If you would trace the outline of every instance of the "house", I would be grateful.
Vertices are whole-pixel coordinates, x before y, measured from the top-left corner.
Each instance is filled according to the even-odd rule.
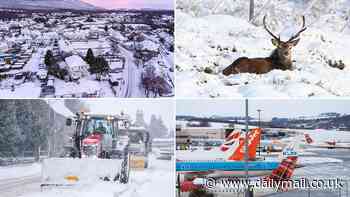
[[[119,72],[123,70],[124,70],[125,66],[125,58],[119,55],[115,55],[107,53],[103,55],[102,55],[108,63],[108,64],[110,68],[111,72]]]
[[[142,59],[145,61],[147,61],[159,55],[160,51],[159,52],[160,45],[150,40],[145,40],[141,42],[138,42],[135,47],[136,49],[135,57],[141,59]]]
[[[88,75],[88,70],[89,66],[80,56],[76,55],[73,55],[64,59],[67,65],[67,69],[71,79],[76,80],[84,76]]]
[[[118,86],[122,83],[123,79],[123,73],[121,72],[119,73],[110,73],[109,76],[109,82],[111,86]]]

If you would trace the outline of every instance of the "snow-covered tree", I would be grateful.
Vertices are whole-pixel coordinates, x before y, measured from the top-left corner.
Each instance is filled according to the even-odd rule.
[[[153,114],[151,117],[151,118],[148,130],[149,130],[151,137],[154,138],[164,137],[168,135],[168,129],[165,125],[161,117],[158,117],[157,119],[156,115]]]
[[[0,117],[0,156],[6,156],[4,157],[14,156],[18,153],[19,137],[17,134],[18,130],[16,130],[16,119],[15,108],[15,104],[13,100],[1,100],[0,103],[0,110],[1,108]]]
[[[147,125],[144,119],[144,114],[142,110],[137,110],[136,114],[136,118],[134,124],[136,126],[147,127]]]
[[[16,100],[17,111],[16,109],[17,124],[24,134],[26,138],[24,143],[29,150],[33,150],[35,159],[39,161],[40,152],[40,148],[47,146],[47,138],[48,130],[50,126],[49,117],[48,118],[49,112],[49,108],[46,102],[42,100]]]

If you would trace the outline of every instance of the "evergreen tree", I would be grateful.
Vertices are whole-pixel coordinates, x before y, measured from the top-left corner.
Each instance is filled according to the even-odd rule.
[[[95,60],[96,71],[95,73],[101,74],[106,73],[109,69],[109,67],[108,63],[104,57],[97,57]]]
[[[85,60],[90,66],[95,60],[95,58],[93,52],[91,48],[89,48],[86,55]]]
[[[25,136],[24,143],[25,147],[24,148],[28,150],[33,150],[35,159],[39,161],[39,148],[47,146],[47,136],[50,123],[48,117],[49,113],[48,112],[49,108],[45,101],[41,100],[15,100],[17,108],[16,112],[17,122],[18,127],[22,130]]]
[[[48,50],[45,55],[45,59],[44,61],[46,62],[44,62],[49,68],[53,66],[55,62],[54,59],[53,52],[50,50]]]
[[[136,115],[136,119],[134,125],[137,126],[145,127],[146,129],[147,125],[144,119],[144,114],[142,110],[137,110]]]
[[[151,119],[148,130],[149,130],[152,138],[156,138],[163,137],[167,136],[168,132],[168,130],[163,121],[161,117],[157,118],[156,115],[153,114],[151,117]]]
[[[4,157],[15,156],[17,153],[18,149],[16,145],[18,144],[18,139],[16,135],[16,117],[14,112],[15,106],[14,101],[12,100],[1,100],[0,103],[0,110],[1,108],[0,117],[0,157]]]

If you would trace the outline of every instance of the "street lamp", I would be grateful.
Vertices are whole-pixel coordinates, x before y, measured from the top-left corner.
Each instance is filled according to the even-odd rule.
[[[259,109],[257,110],[258,114],[258,126],[260,130],[261,128],[261,112],[264,110]],[[261,147],[261,139],[259,142],[259,147],[258,152],[259,150],[259,155],[260,157]]]
[[[245,164],[245,177],[248,182],[249,177],[248,160],[249,160],[248,151],[248,142],[249,126],[249,122],[248,105],[248,99],[246,99],[245,102],[245,136],[244,140],[245,148],[244,156]],[[252,197],[253,195],[253,189],[252,191],[249,184],[248,187],[245,192],[245,197]]]

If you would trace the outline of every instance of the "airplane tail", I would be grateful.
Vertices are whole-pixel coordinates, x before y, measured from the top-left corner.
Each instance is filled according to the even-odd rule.
[[[230,146],[234,144],[232,143],[235,143],[239,137],[240,136],[240,132],[238,131],[232,131],[226,138],[224,143],[220,146],[220,150],[224,152],[230,149]]]
[[[248,154],[249,160],[255,160],[256,156],[256,149],[260,141],[261,135],[261,129],[259,128],[253,128],[255,129],[251,129],[248,135]],[[228,160],[231,160],[240,161],[244,159],[244,143],[245,139],[242,137],[240,137],[239,140],[239,144],[238,146],[232,155],[229,156]]]
[[[289,182],[285,180],[290,180],[293,174],[297,164],[298,154],[298,153],[295,148],[298,146],[297,142],[293,143],[283,149],[281,156],[282,156],[282,159],[280,164],[276,169],[272,171],[271,175],[270,175],[264,178],[266,179],[277,183],[279,184],[274,184],[278,186],[277,191],[283,191],[287,190],[290,186],[285,184],[289,184]]]
[[[314,142],[312,138],[311,138],[309,134],[304,134],[306,142],[308,143],[306,144],[312,144]]]
[[[283,159],[278,167],[272,171],[271,175],[265,177],[265,181],[266,180],[278,183],[277,184],[273,184],[277,186],[276,190],[279,191],[285,191],[289,188],[290,188],[289,182],[286,180],[290,180],[293,175],[295,169],[297,164],[297,156],[287,156],[289,157]]]

